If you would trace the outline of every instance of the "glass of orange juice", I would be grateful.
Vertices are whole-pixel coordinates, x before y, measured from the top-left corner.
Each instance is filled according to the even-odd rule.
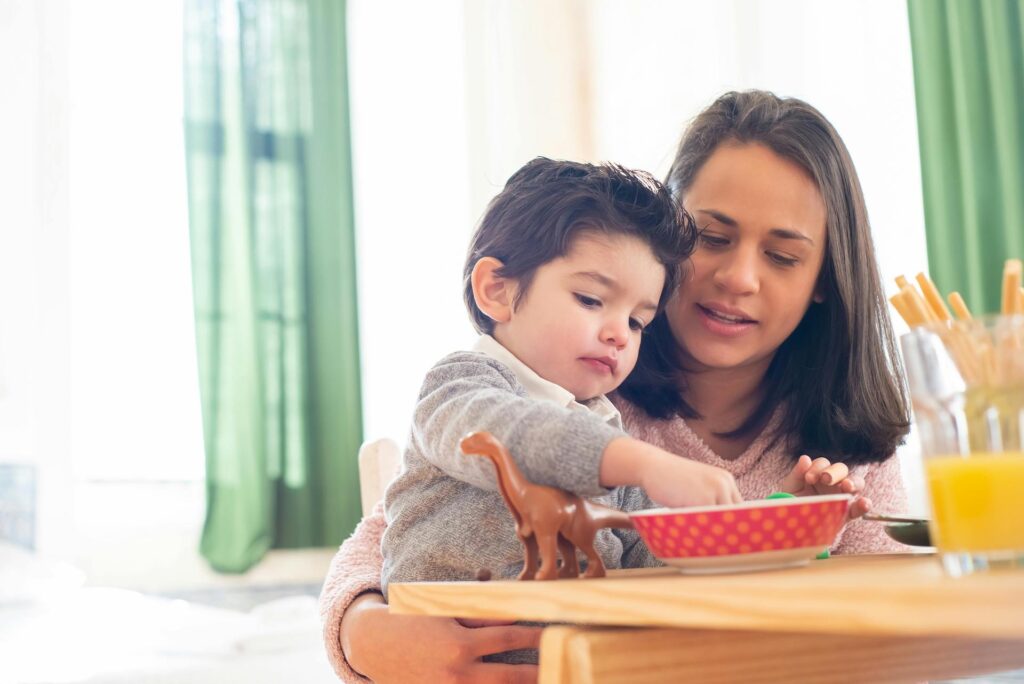
[[[1024,315],[984,317],[970,321],[942,322],[919,327],[901,338],[916,427],[920,436],[931,511],[931,534],[947,573],[958,576],[997,567],[1024,567]]]

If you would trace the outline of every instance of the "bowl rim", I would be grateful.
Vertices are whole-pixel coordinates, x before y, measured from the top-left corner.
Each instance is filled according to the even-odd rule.
[[[669,515],[686,515],[698,513],[764,508],[773,508],[783,506],[789,506],[804,505],[812,503],[824,503],[843,500],[850,502],[855,497],[851,494],[843,493],[841,494],[818,495],[769,499],[758,499],[745,501],[738,504],[724,504],[703,506],[668,508],[663,507],[629,512],[629,517],[647,517]]]

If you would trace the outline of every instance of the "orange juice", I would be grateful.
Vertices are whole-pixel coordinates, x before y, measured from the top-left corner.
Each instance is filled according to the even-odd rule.
[[[934,520],[933,532],[938,550],[949,552],[975,552],[1024,550],[1024,451],[995,453],[972,453],[969,457],[945,456],[926,459],[925,463]]]

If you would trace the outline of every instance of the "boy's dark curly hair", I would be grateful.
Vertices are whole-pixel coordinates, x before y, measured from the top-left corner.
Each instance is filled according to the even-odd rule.
[[[647,244],[666,271],[666,280],[659,303],[659,310],[679,283],[682,263],[694,249],[697,231],[692,218],[676,204],[665,186],[646,172],[630,170],[614,164],[596,165],[537,157],[511,175],[503,189],[490,203],[471,241],[464,267],[464,299],[475,328],[484,335],[493,332],[493,321],[478,308],[473,297],[471,275],[476,262],[483,257],[494,257],[503,263],[497,275],[518,280],[519,286],[513,306],[517,305],[529,288],[532,278],[539,267],[568,253],[576,237],[583,231],[633,236]]]

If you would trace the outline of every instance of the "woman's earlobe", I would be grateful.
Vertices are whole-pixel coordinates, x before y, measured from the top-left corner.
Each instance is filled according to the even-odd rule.
[[[814,289],[812,297],[812,302],[819,304],[823,303],[826,299],[826,285],[824,279],[820,273],[819,277]]]
[[[471,282],[474,299],[477,306],[487,317],[498,323],[504,323],[509,321],[513,310],[512,305],[515,289],[515,282],[497,273],[504,265],[499,259],[492,257],[481,257],[474,266],[471,275]]]

